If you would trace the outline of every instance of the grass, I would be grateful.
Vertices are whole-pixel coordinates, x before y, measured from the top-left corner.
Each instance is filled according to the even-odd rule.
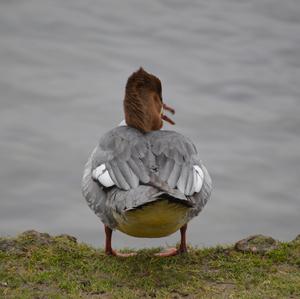
[[[159,248],[139,250],[137,256],[126,258],[118,258],[106,256],[102,250],[94,248],[82,243],[78,243],[68,236],[52,237],[46,234],[37,235],[31,233],[8,239],[0,238],[0,284],[0,298],[172,298],[300,298],[300,240],[287,243],[279,242],[278,248],[264,254],[244,253],[235,250],[233,246],[198,249],[189,247],[189,254],[167,258],[154,257],[152,253],[159,252]]]

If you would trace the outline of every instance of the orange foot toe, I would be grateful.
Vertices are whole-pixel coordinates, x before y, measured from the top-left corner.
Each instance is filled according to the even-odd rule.
[[[174,256],[180,254],[185,253],[188,251],[185,249],[178,248],[180,249],[174,248],[168,248],[167,250],[159,253],[156,253],[155,256],[161,257],[165,257]]]

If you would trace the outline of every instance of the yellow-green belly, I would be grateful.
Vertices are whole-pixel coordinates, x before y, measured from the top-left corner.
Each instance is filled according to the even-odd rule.
[[[116,228],[126,234],[136,237],[154,238],[167,236],[175,232],[187,222],[187,215],[189,207],[182,204],[162,199],[134,210],[127,211],[124,216],[114,213],[114,216],[118,224]]]

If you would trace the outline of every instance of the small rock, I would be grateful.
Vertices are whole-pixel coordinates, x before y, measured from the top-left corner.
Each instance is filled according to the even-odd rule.
[[[7,239],[2,239],[4,240],[0,240],[0,251],[8,252],[13,250],[15,248],[16,244],[17,243],[13,240]]]
[[[19,255],[24,253],[24,247],[21,243],[20,245],[16,240],[12,239],[1,239],[0,242],[0,251],[10,253]]]
[[[239,251],[246,252],[250,252],[254,253],[263,254],[275,249],[278,248],[278,242],[274,239],[273,238],[261,235],[253,235],[239,241],[235,244],[235,249]]]
[[[23,232],[20,236],[25,239],[28,239],[32,241],[38,245],[47,245],[54,241],[53,240],[51,236],[47,233],[41,233],[37,231],[33,230],[30,230]]]
[[[47,239],[51,238],[51,236],[47,233],[41,233],[37,231],[33,230],[28,230],[21,233],[21,236],[28,237],[36,239],[42,238]]]

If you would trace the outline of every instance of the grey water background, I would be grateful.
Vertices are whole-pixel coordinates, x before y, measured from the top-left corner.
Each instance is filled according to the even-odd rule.
[[[101,135],[115,126],[123,119],[122,104],[127,77],[140,66],[160,77],[163,84],[163,95],[166,102],[176,109],[176,126],[172,128],[191,138],[197,146],[203,161],[212,175],[214,186],[212,199],[200,215],[191,222],[188,231],[188,240],[192,245],[205,246],[232,242],[251,234],[260,233],[270,235],[281,240],[290,240],[300,233],[300,116],[300,1],[262,0],[240,1],[231,0],[203,1],[154,0],[150,1],[79,1],[1,0],[0,6],[0,236],[13,235],[27,229],[34,229],[54,234],[69,233],[90,244],[102,246],[104,237],[102,224],[88,207],[81,195],[80,186],[82,171],[89,154]],[[179,240],[178,233],[164,239],[138,239],[116,232],[114,236],[114,247],[143,247],[172,244]]]

